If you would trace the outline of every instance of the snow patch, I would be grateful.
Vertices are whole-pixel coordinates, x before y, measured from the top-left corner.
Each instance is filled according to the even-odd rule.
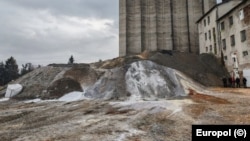
[[[8,101],[10,99],[8,98],[2,98],[1,97],[0,102]]]
[[[80,92],[74,91],[76,92],[73,92],[66,94],[57,100],[60,101],[69,102],[76,101],[80,100],[84,98],[83,93],[84,92]]]
[[[24,103],[37,103],[42,101],[42,100],[38,98],[39,99],[36,99],[24,101]]]
[[[70,102],[82,100],[87,99],[89,98],[86,98],[83,94],[83,92],[73,91],[75,92],[71,92],[67,94],[66,94],[58,99],[50,100],[42,100],[38,98],[39,99],[27,100],[29,101],[24,101],[24,103],[36,103],[51,102],[59,102],[57,101],[62,102]]]

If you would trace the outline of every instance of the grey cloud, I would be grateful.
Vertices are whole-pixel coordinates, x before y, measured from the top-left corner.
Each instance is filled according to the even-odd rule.
[[[90,62],[112,58],[118,56],[118,0],[2,0],[0,3],[0,48],[0,61],[3,61],[12,56],[16,58],[19,64],[23,64],[29,62],[36,64],[46,65],[50,63],[66,63],[70,55],[74,55],[77,62]],[[104,22],[106,28],[100,31],[86,27],[86,31],[84,30],[77,34],[64,31],[62,25],[66,23],[65,30],[71,30],[66,28],[72,28],[74,23],[69,23],[68,19],[61,18],[65,16],[68,17],[76,17],[83,19],[94,18],[98,20],[107,19],[114,22],[113,24]],[[42,11],[48,11],[48,13],[38,13]],[[72,30],[83,30],[76,27],[77,28]]]
[[[9,3],[19,6],[32,9],[47,9],[52,11],[53,13],[58,14],[70,15],[85,16],[104,17],[113,18],[117,16],[118,12],[118,0],[10,0]]]

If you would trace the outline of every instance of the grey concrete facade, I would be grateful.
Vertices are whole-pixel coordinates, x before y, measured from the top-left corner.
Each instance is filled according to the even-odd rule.
[[[161,50],[176,50],[184,52],[188,52],[199,53],[199,39],[197,27],[196,22],[203,14],[216,4],[216,0],[120,0],[120,14],[119,12],[120,17],[119,46],[119,55],[121,56],[140,53],[146,50],[152,51]]]

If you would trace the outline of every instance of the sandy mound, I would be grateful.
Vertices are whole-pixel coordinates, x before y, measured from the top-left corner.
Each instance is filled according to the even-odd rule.
[[[162,66],[155,63],[151,61],[144,61],[138,61],[124,67],[117,68],[108,70],[95,84],[87,89],[84,93],[86,97],[93,99],[100,99],[109,100],[113,99],[118,100],[131,100],[129,101],[146,100],[168,99],[179,98],[185,96],[189,93],[189,88],[192,88],[198,91],[203,87],[194,82],[183,74],[173,69]]]

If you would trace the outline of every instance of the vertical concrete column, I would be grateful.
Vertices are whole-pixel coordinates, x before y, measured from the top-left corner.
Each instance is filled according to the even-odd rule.
[[[126,0],[119,0],[119,56],[124,56],[126,55],[127,45],[127,38],[126,40],[127,35],[126,31],[127,29],[127,18],[126,18],[127,16],[126,11],[127,13],[126,8]]]
[[[188,43],[188,37],[187,20],[187,16],[186,11],[187,13],[187,8],[186,1],[184,0],[173,0],[173,17],[174,23],[173,21],[174,27],[174,37],[175,48],[176,50],[185,52],[189,52]]]
[[[127,0],[127,4],[126,2],[127,8],[127,26],[126,24],[127,29],[126,34],[127,32],[127,38],[126,36],[127,42],[127,54],[134,54],[141,53],[142,49],[141,44],[141,0]]]
[[[156,0],[156,18],[157,36],[157,49],[160,50],[172,50],[173,47],[172,46],[171,27],[171,15],[170,4],[170,0]]]
[[[143,46],[142,50],[148,50],[153,51],[157,50],[157,46],[156,21],[156,1],[154,0],[142,0],[142,22],[141,20],[142,26],[142,40]]]
[[[146,39],[148,38],[147,31],[148,33],[148,30],[146,22],[148,17],[147,16],[147,6],[148,0],[141,0],[141,38],[142,42],[141,40],[142,46],[142,51],[143,51],[147,48],[148,44]]]
[[[154,0],[149,0],[148,10],[149,12],[149,19],[148,23],[150,28],[148,29],[150,29],[149,34],[149,45],[147,49],[151,51],[156,51],[157,49],[157,32],[156,17],[156,1]]]
[[[202,16],[203,11],[206,12],[216,4],[216,0],[120,0],[120,9],[119,16],[120,14],[119,25],[120,26],[119,33],[120,38],[119,45],[119,52],[120,56],[135,54],[140,53],[145,50],[155,51],[156,50],[176,50],[186,52],[190,52],[190,51],[194,53],[198,52],[198,31],[196,23],[197,19]]]
[[[198,28],[196,22],[203,14],[202,13],[203,9],[202,4],[204,3],[200,0],[189,0],[188,8],[189,18],[189,28],[190,42],[191,52],[194,53],[199,53],[199,39]]]

